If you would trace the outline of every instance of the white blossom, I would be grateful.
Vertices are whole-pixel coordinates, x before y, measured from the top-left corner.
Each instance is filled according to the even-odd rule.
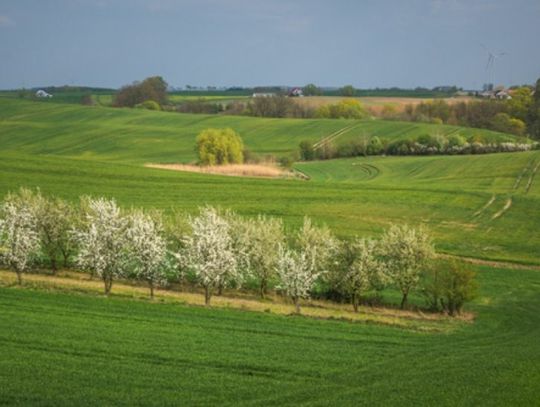
[[[303,253],[311,269],[320,273],[326,273],[330,267],[332,261],[334,261],[339,247],[338,241],[327,227],[317,227],[313,226],[310,219],[306,217],[302,226],[297,235],[297,244],[299,251]]]
[[[74,232],[79,247],[79,251],[76,260],[78,266],[100,277],[104,283],[105,295],[110,292],[114,278],[124,275],[128,267],[129,255],[129,243],[127,237],[128,219],[124,216],[114,200],[101,198],[88,200],[82,228]]]
[[[273,279],[276,274],[276,266],[278,259],[278,250],[284,239],[282,220],[267,217],[259,215],[256,219],[244,219],[236,216],[231,218],[231,224],[233,237],[235,244],[239,265],[241,269],[246,271],[247,276],[253,277],[258,280],[260,297],[264,298],[269,282]]]
[[[312,289],[317,279],[322,274],[313,268],[313,261],[310,254],[304,251],[300,252],[286,248],[280,244],[278,255],[278,260],[276,270],[280,280],[279,287],[293,300],[298,314],[300,310],[299,300],[303,298],[309,298]]]
[[[381,254],[384,259],[389,275],[401,291],[403,296],[401,303],[401,309],[405,306],[409,292],[417,286],[419,282],[422,270],[428,260],[434,256],[434,247],[428,234],[423,228],[417,229],[410,228],[407,225],[399,226],[394,225],[386,232],[381,241]]]
[[[26,189],[21,189],[19,194],[8,194],[0,209],[0,258],[2,263],[17,273],[18,282],[21,283],[23,272],[27,272],[33,260],[40,250],[40,243],[35,206],[33,205],[32,192]]]
[[[192,231],[185,239],[185,248],[176,256],[188,267],[193,270],[198,281],[205,290],[205,302],[208,306],[214,290],[227,284],[231,281],[238,281],[242,277],[239,271],[238,264],[230,229],[230,225],[224,217],[220,215],[216,209],[209,207],[201,208],[199,216],[191,217],[189,221]]]
[[[163,227],[160,221],[153,217],[139,210],[132,213],[129,217],[129,226],[127,230],[127,237],[129,241],[129,248],[130,252],[129,256],[136,278],[145,281],[149,284],[151,297],[153,297],[154,287],[157,285],[163,285],[166,281],[167,255],[167,243],[163,235]]]
[[[379,287],[385,283],[386,279],[385,269],[383,263],[378,259],[376,255],[378,247],[376,241],[371,239],[357,239],[349,244],[348,249],[350,253],[349,260],[344,271],[343,284],[346,290],[351,296],[351,300],[355,311],[358,311],[358,303],[361,295],[366,291],[370,289]]]

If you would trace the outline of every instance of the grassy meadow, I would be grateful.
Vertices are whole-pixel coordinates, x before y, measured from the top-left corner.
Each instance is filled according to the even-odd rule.
[[[28,282],[21,288],[0,277],[0,405],[209,405],[467,405],[538,405],[540,374],[540,271],[471,265],[478,272],[480,296],[467,308],[476,318],[443,332],[425,332],[374,323],[357,323],[218,308],[206,308],[163,300],[149,301],[117,293],[107,299],[95,293]],[[393,223],[425,224],[433,235],[439,253],[540,266],[540,151],[460,156],[372,157],[300,163],[294,166],[311,180],[243,178],[181,172],[143,167],[147,162],[166,163],[192,162],[195,158],[194,139],[198,132],[209,127],[230,127],[239,132],[248,148],[259,154],[287,155],[303,140],[318,141],[346,127],[351,129],[339,136],[343,141],[367,134],[393,139],[422,134],[442,133],[479,134],[488,139],[513,140],[512,136],[482,130],[424,124],[377,121],[313,120],[191,115],[22,101],[0,97],[0,195],[26,185],[74,201],[81,195],[115,197],[123,207],[135,206],[192,212],[202,205],[209,204],[233,209],[247,216],[263,213],[283,218],[287,229],[299,227],[305,214],[330,227],[339,237],[377,236]]]
[[[540,273],[536,271],[512,270],[477,267],[482,294],[470,308],[477,314],[476,321],[448,333],[427,333],[380,325],[311,319],[299,317],[141,301],[114,296],[110,298],[38,288],[0,287],[0,341],[3,347],[0,362],[0,403],[7,405],[246,405],[453,405],[528,406],[537,405],[540,374],[539,320],[540,296]]]

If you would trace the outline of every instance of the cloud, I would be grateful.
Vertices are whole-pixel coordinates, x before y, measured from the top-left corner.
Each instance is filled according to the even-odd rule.
[[[7,27],[14,26],[15,24],[10,18],[4,15],[0,15],[0,27]]]

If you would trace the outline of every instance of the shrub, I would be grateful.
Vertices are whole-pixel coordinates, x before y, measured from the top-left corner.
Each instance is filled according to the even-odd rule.
[[[335,104],[324,105],[318,108],[315,114],[316,117],[338,119],[338,118],[349,119],[361,119],[366,117],[366,112],[361,102],[357,100],[353,99],[345,99]]]
[[[299,149],[300,155],[300,159],[304,161],[309,161],[314,159],[315,157],[315,152],[312,143],[309,141],[305,140],[301,142],[300,141]]]
[[[231,129],[205,129],[197,137],[196,142],[196,146],[200,164],[205,165],[218,165],[238,163],[243,163],[243,143],[239,135]]]
[[[442,310],[453,316],[460,313],[465,302],[472,300],[476,296],[477,288],[477,284],[475,280],[475,273],[461,264],[453,260],[448,262],[438,262],[432,265],[425,273],[423,280],[422,294],[426,297],[429,307],[433,310]]]
[[[143,102],[136,105],[135,104],[135,108],[145,109],[150,110],[156,111],[160,111],[161,109],[160,105],[156,102],[152,100],[147,100]]]
[[[375,136],[371,138],[367,147],[367,154],[370,155],[378,155],[382,153],[384,149],[384,147],[379,137]]]

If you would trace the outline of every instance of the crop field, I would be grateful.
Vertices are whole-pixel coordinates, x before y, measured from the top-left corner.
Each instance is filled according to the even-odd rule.
[[[481,295],[471,307],[478,315],[476,321],[450,333],[425,333],[378,325],[349,323],[161,303],[151,303],[116,297],[109,298],[53,291],[0,287],[0,341],[3,347],[0,362],[0,403],[8,405],[199,405],[204,404],[237,405],[392,405],[401,404],[453,406],[466,404],[503,406],[514,405],[531,406],[537,404],[540,375],[540,320],[538,310],[540,306],[540,272],[534,271],[495,269],[478,267]]]
[[[318,224],[325,223],[340,237],[378,236],[393,223],[427,226],[434,237],[437,251],[451,255],[529,265],[522,268],[470,265],[478,274],[480,295],[467,309],[475,314],[474,322],[465,322],[449,332],[424,332],[377,324],[357,323],[224,309],[210,309],[158,300],[153,302],[117,295],[109,297],[28,283],[20,289],[0,278],[0,404],[13,405],[123,405],[214,404],[247,405],[361,405],[537,405],[540,379],[540,270],[540,151],[460,156],[366,157],[295,164],[295,168],[309,176],[310,180],[231,177],[147,168],[143,164],[193,162],[196,133],[208,127],[230,127],[239,132],[248,148],[259,154],[283,155],[295,150],[302,139],[317,142],[341,130],[338,140],[345,141],[366,133],[391,140],[412,135],[457,132],[497,140],[516,140],[512,136],[483,130],[423,124],[377,121],[313,120],[191,115],[22,101],[0,97],[0,195],[24,185],[74,201],[81,195],[115,197],[123,207],[137,206],[191,212],[206,204],[229,208],[249,217],[260,213],[283,218],[288,230],[298,227],[306,214]]]
[[[453,126],[366,120],[362,121],[317,119],[310,120],[290,119],[275,119],[229,116],[176,114],[163,112],[153,112],[135,109],[116,109],[47,103],[39,103],[0,98],[0,135],[1,151],[15,151],[19,153],[48,154],[76,157],[84,156],[117,161],[142,162],[168,162],[191,161],[195,159],[194,142],[196,135],[205,128],[231,127],[241,135],[247,147],[260,154],[284,155],[296,149],[301,141],[308,140],[314,143],[343,129],[336,141],[349,140],[356,136],[375,135],[391,140],[418,135],[440,133],[447,134],[457,132],[465,136],[476,134],[487,140],[513,141],[515,137],[487,130],[471,129]]]

